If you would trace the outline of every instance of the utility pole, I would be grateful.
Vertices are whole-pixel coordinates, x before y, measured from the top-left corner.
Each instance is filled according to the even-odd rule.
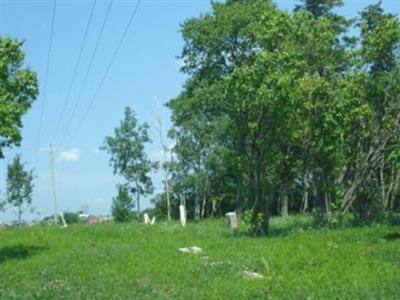
[[[57,224],[57,217],[58,213],[57,206],[56,187],[55,180],[54,161],[54,156],[53,147],[51,143],[50,146],[50,151],[49,149],[50,158],[51,174],[52,180],[53,196],[54,214],[54,223]]]
[[[62,149],[54,149],[52,144],[51,143],[49,148],[41,149],[37,149],[37,151],[43,152],[47,152],[49,153],[50,165],[52,190],[52,194],[54,211],[54,223],[57,224],[58,220],[58,216],[59,214],[63,223],[63,227],[67,227],[64,217],[62,212],[58,213],[57,200],[56,188],[55,175],[54,153],[55,151],[59,151]]]

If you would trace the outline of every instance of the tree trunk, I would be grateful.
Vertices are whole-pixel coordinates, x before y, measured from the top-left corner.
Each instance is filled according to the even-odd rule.
[[[283,218],[287,218],[288,216],[288,198],[287,194],[284,194],[282,198],[281,215]]]
[[[140,202],[139,195],[137,195],[137,206],[138,218],[140,218],[141,211],[140,206]]]
[[[194,213],[195,217],[195,220],[199,220],[200,218],[200,211],[199,196],[198,187],[196,184],[195,191],[195,209]]]
[[[167,215],[168,221],[171,221],[171,213],[170,196],[170,191],[168,177],[167,173],[165,171],[165,185],[166,189],[167,203]]]
[[[302,203],[303,203],[301,211],[302,214],[305,214],[306,213],[308,208],[309,194],[307,190],[305,190],[303,194],[303,199]]]
[[[261,171],[257,170],[255,175],[251,177],[251,185],[253,192],[253,211],[252,222],[253,226],[254,234],[261,235],[268,234],[269,226],[269,208],[265,207],[267,203],[261,203],[260,198],[260,172]]]
[[[22,207],[20,203],[18,206],[18,224],[21,225],[22,217]]]
[[[238,217],[240,218],[242,212],[241,193],[242,184],[241,169],[237,170],[236,181],[236,195],[235,199],[236,205],[236,212]],[[246,153],[245,142],[245,137],[243,133],[239,131],[238,144],[238,152],[240,157],[244,157]],[[238,124],[238,125],[240,129],[241,124],[240,120],[237,120]]]
[[[380,181],[381,191],[381,204],[383,208],[386,208],[387,205],[386,200],[386,189],[385,185],[384,170],[384,160],[382,160],[379,172],[380,178],[379,176]]]
[[[201,214],[201,219],[204,219],[205,215],[206,203],[206,197],[207,196],[203,195],[202,205]]]
[[[329,217],[331,214],[330,198],[330,196],[328,192],[327,192],[324,193],[324,197],[325,207],[326,213]]]
[[[239,217],[240,217],[241,213],[241,191],[240,193],[241,186],[241,182],[240,175],[236,176],[236,194],[235,198],[236,206],[236,212]]]
[[[137,204],[138,220],[140,220],[141,209],[140,208],[140,199],[139,186],[137,182],[136,183],[136,194]]]
[[[390,140],[398,134],[400,129],[400,113],[396,116],[396,120],[394,128],[384,137],[378,136],[377,140],[373,141],[367,154],[366,157],[361,164],[352,184],[345,193],[341,203],[341,212],[346,213],[350,208],[356,198],[355,191],[356,193],[357,188],[369,179],[374,171],[376,171],[380,164],[379,163],[384,159],[383,154]]]
[[[211,218],[214,218],[216,211],[216,201],[214,197],[212,200],[212,205]]]
[[[397,171],[396,174],[392,180],[393,182],[393,186],[389,196],[388,204],[388,208],[390,211],[394,209],[395,205],[395,201],[400,187],[400,175]]]
[[[303,195],[302,204],[300,209],[300,213],[305,214],[308,208],[309,194],[309,187],[307,179],[307,175],[305,175],[303,179],[303,188],[304,186]]]

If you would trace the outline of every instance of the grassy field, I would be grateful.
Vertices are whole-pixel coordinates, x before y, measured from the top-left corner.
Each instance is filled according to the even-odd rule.
[[[51,227],[18,228],[0,230],[0,299],[186,299],[400,299],[400,226],[375,226],[334,230],[309,230],[307,219],[292,218],[288,220],[274,219],[272,237],[256,238],[239,231],[232,231],[225,227],[221,220],[190,224],[184,229],[175,223],[146,226],[139,224],[116,225],[112,224],[71,226],[66,229]],[[199,246],[205,251],[200,255],[179,253],[178,247]],[[258,272],[263,275],[263,279],[249,279],[243,277],[242,270]]]

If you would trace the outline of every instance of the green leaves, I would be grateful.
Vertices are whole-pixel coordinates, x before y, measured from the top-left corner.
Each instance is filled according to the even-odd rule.
[[[22,42],[8,38],[0,38],[0,158],[3,158],[2,148],[14,145],[18,146],[22,138],[20,132],[22,125],[21,117],[28,111],[39,92],[37,78],[36,74],[32,71],[23,67],[24,59],[24,55],[21,50]]]
[[[170,135],[178,141],[175,147],[176,158],[187,176],[180,176],[187,185],[178,185],[188,193],[197,194],[196,180],[189,184],[185,180],[206,174],[211,182],[200,192],[223,200],[220,204],[224,211],[243,208],[252,209],[255,217],[264,215],[263,226],[267,226],[269,213],[279,213],[282,199],[289,199],[289,206],[294,212],[316,209],[330,212],[333,203],[347,203],[336,207],[349,207],[349,203],[363,203],[374,199],[379,191],[395,200],[399,193],[395,183],[397,174],[392,161],[397,153],[386,153],[386,145],[393,147],[398,144],[397,125],[400,121],[398,100],[400,95],[399,56],[400,25],[397,17],[384,13],[379,4],[370,6],[362,13],[358,25],[361,33],[359,37],[348,36],[347,32],[354,22],[335,13],[335,8],[344,4],[341,0],[305,0],[291,13],[280,10],[269,1],[228,1],[224,3],[214,3],[212,12],[185,22],[181,28],[185,44],[181,57],[185,63],[183,70],[189,77],[181,94],[169,102],[175,127]],[[382,163],[380,179],[377,174],[378,162]],[[222,179],[226,183],[222,186],[216,182]],[[355,211],[362,211],[354,205]]]
[[[111,210],[112,214],[113,217],[116,222],[128,222],[133,220],[133,217],[134,201],[131,196],[127,187],[123,185],[118,185],[117,188],[118,193],[116,197],[114,198],[113,199]]]
[[[17,213],[19,222],[21,222],[21,217],[23,212],[25,208],[30,206],[32,201],[33,186],[33,178],[34,180],[33,170],[28,171],[24,169],[24,165],[21,161],[21,156],[16,156],[11,163],[7,166],[7,191],[6,198],[7,204],[17,209]]]
[[[140,212],[140,197],[152,193],[153,189],[153,185],[148,173],[157,166],[147,158],[145,150],[145,144],[151,142],[147,132],[149,127],[146,123],[138,125],[134,111],[130,108],[126,106],[124,114],[124,118],[121,122],[119,127],[114,130],[114,136],[107,136],[101,149],[106,151],[111,155],[110,164],[114,168],[114,173],[122,176],[126,181],[124,189],[119,188],[119,194],[126,196],[122,193],[128,190],[136,197],[138,211]]]

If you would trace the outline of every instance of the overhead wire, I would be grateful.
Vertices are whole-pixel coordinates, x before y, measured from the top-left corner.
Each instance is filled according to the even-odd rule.
[[[101,90],[110,71],[120,50],[123,43],[132,24],[137,14],[137,12],[142,1],[143,0],[138,0],[138,1],[132,12],[126,25],[122,35],[116,48],[114,52],[103,76],[84,114],[78,125],[69,140],[69,145],[73,141],[75,137],[85,122]]]
[[[64,115],[68,105],[73,87],[75,83],[75,78],[76,80],[78,70],[81,62],[83,51],[85,47],[87,40],[88,35],[92,22],[97,0],[94,0],[91,7],[89,16],[86,25],[81,45],[79,51],[77,59],[75,63],[73,71],[72,76],[67,92],[63,105],[56,123],[55,130],[51,140],[54,141],[58,132]]]
[[[45,74],[44,81],[44,89],[40,111],[38,130],[35,149],[37,149],[39,146],[41,134],[43,122],[44,113],[46,101],[49,72],[51,59],[52,48],[53,44],[54,30],[56,12],[57,4],[57,0],[54,0],[53,5],[51,21],[50,35],[48,49],[48,53],[47,57]],[[37,151],[35,151],[36,155],[36,161],[37,159]]]
[[[4,31],[3,33],[4,19],[3,21],[4,15],[4,5],[3,0],[0,0],[0,36],[3,35]]]
[[[89,62],[88,68],[87,68],[83,79],[75,102],[71,113],[67,123],[66,127],[62,136],[63,138],[67,137],[78,107],[81,98],[85,89],[88,78],[91,70],[101,41],[111,10],[114,0],[111,0],[109,3],[99,34],[96,40],[95,46]]]

